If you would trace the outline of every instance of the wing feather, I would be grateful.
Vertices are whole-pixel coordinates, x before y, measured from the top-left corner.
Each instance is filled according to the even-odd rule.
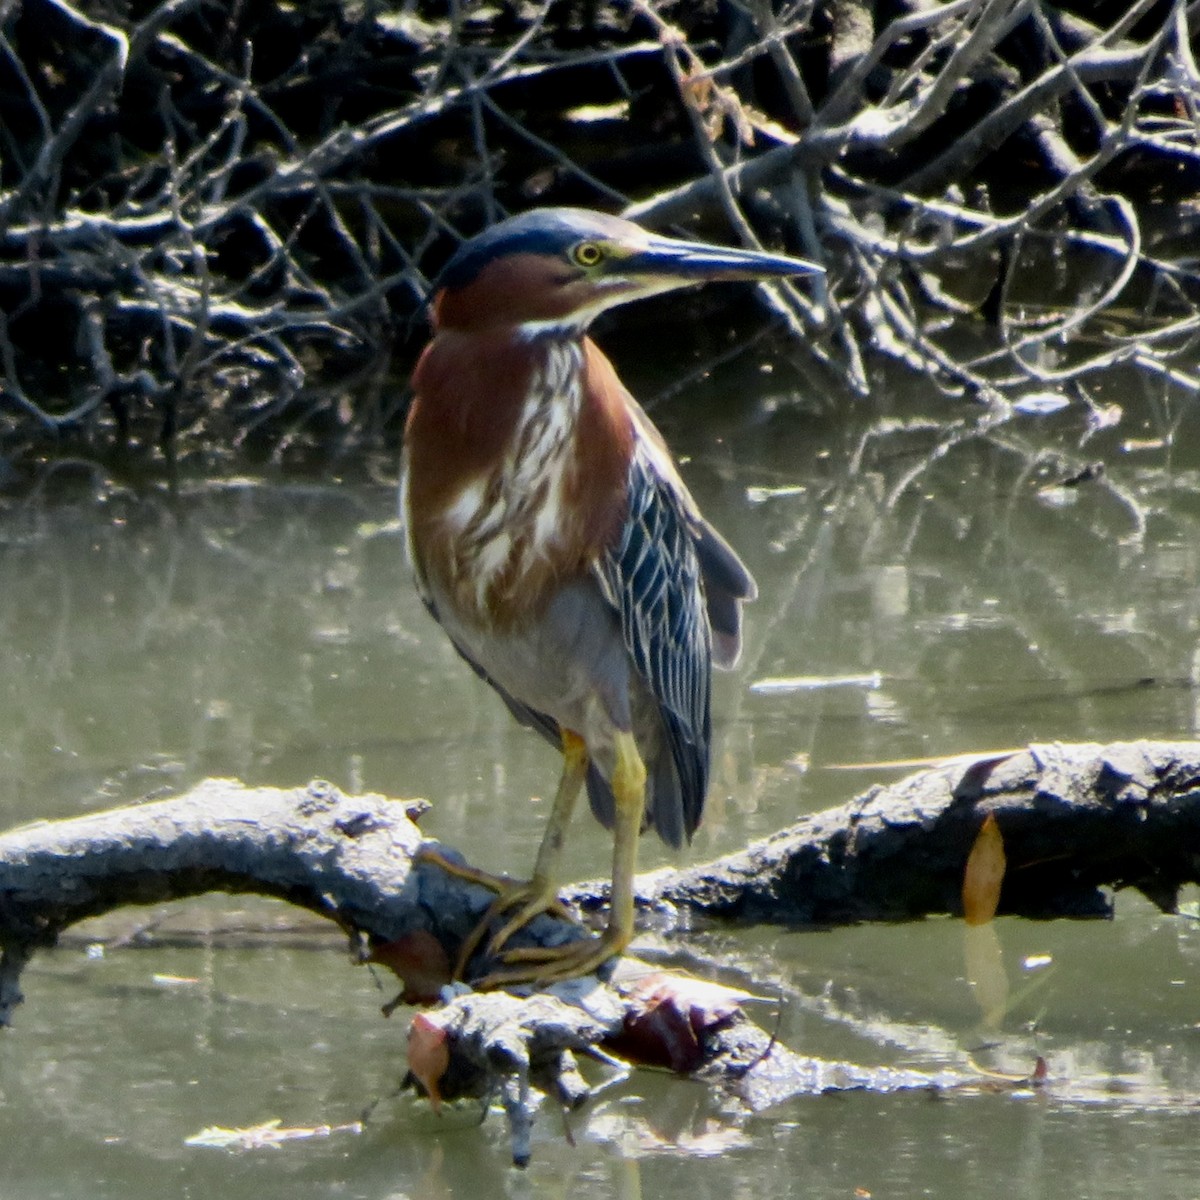
[[[690,838],[699,822],[708,780],[711,721],[710,705],[712,645],[697,545],[699,532],[691,515],[695,508],[682,484],[660,472],[651,448],[639,440],[630,465],[627,488],[628,511],[620,539],[598,562],[595,570],[607,600],[619,614],[624,641],[636,669],[658,703],[667,747],[673,761],[679,790],[675,796],[654,795],[651,799],[651,819],[666,840],[677,843],[681,832]],[[661,788],[664,773],[652,771]]]

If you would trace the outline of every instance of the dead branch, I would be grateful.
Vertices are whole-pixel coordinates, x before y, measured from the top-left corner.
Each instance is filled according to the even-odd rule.
[[[985,817],[994,814],[1003,838],[1008,865],[998,911],[1032,918],[1112,916],[1112,890],[1135,887],[1166,912],[1174,912],[1180,887],[1200,880],[1200,856],[1194,852],[1200,830],[1200,744],[1139,742],[1109,745],[1038,745],[996,757],[955,762],[867,792],[851,803],[810,817],[737,855],[657,879],[642,892],[642,902],[716,916],[825,925],[868,920],[903,920],[938,913],[960,914],[963,865]]]
[[[991,758],[949,762],[810,817],[743,851],[701,866],[642,877],[638,900],[660,926],[690,919],[687,912],[761,922],[822,925],[959,912],[963,864],[986,814],[997,817],[1009,864],[999,911],[1031,917],[1111,915],[1111,898],[1101,890],[1136,887],[1167,912],[1173,910],[1179,887],[1200,880],[1194,835],[1200,823],[1200,743],[1037,745]],[[451,877],[416,854],[424,842],[412,820],[426,807],[377,795],[347,796],[324,782],[295,791],[247,787],[214,779],[179,797],[69,820],[35,823],[0,836],[0,941],[9,953],[51,946],[66,927],[123,905],[155,903],[213,891],[254,892],[286,900],[324,916],[378,951],[408,938],[439,947],[450,957],[492,899],[488,890]],[[535,944],[550,945],[582,934],[575,926],[546,916],[526,930]],[[603,887],[584,884],[567,896],[585,909],[603,904]],[[394,947],[380,958],[395,967]]]

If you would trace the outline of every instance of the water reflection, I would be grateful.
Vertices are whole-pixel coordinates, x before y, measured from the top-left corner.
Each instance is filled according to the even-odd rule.
[[[528,1176],[509,1175],[502,1128],[433,1122],[426,1110],[391,1101],[361,1137],[244,1159],[182,1146],[206,1124],[346,1122],[394,1087],[402,1025],[380,1021],[375,984],[333,954],[192,949],[114,952],[96,964],[76,950],[39,960],[0,1065],[0,1176],[20,1195],[478,1195],[481,1187],[534,1195],[582,1186],[599,1196],[700,1194],[1041,1196],[1064,1177],[1080,1195],[1190,1194],[1190,1133],[1183,1115],[1200,1077],[1194,1034],[1198,957],[1193,926],[1132,906],[1114,926],[1001,924],[1002,1013],[987,1029],[954,922],[797,935],[755,930],[697,932],[690,952],[781,1001],[781,1037],[810,1054],[938,1068],[974,1050],[998,1068],[1023,1070],[1041,1052],[1073,1086],[1046,1099],[854,1097],[806,1101],[732,1131],[699,1089],[640,1074],[581,1117],[574,1149],[547,1120]],[[1200,718],[1197,565],[1200,453],[1193,409],[1111,384],[1126,410],[1121,424],[1096,430],[1085,406],[1006,420],[933,395],[887,395],[861,407],[799,411],[778,398],[797,385],[782,362],[770,373],[724,371],[656,411],[701,502],[759,577],[742,666],[717,682],[714,787],[692,859],[727,850],[891,774],[881,763],[1034,741],[1193,736]],[[557,764],[457,661],[408,586],[388,483],[258,477],[133,491],[81,470],[51,495],[4,499],[0,522],[0,813],[5,823],[67,814],[224,774],[284,786],[322,775],[344,786],[432,798],[427,828],[493,868],[524,871],[540,833]],[[580,878],[602,872],[609,840],[595,825],[580,823],[565,868]],[[1110,1095],[1083,1095],[1082,1080],[1161,1110],[1135,1125]],[[152,972],[199,979],[177,990],[152,983]],[[1105,472],[1064,487],[1094,460]],[[1024,959],[1050,956],[1050,967],[1030,973]],[[758,397],[729,410],[730,391]],[[678,1150],[712,1160],[689,1168]],[[647,840],[647,866],[666,854]]]

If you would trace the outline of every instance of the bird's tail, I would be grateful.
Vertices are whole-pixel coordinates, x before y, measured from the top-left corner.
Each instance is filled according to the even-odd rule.
[[[643,827],[651,826],[665,843],[676,850],[693,837],[702,805],[684,794],[684,787],[669,749],[664,747],[652,761],[647,763],[646,804]],[[609,783],[594,763],[589,766],[586,785],[590,806],[596,819],[607,828],[612,829],[615,817],[615,799]]]
[[[757,592],[755,581],[736,553],[713,527],[703,521],[697,530],[694,544],[703,579],[707,612],[712,633],[713,664],[723,669],[730,669],[736,664],[741,648],[741,610],[743,602],[755,600]]]

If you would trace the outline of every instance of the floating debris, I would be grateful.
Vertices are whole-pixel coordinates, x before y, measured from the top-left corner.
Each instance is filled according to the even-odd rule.
[[[231,1150],[253,1150],[267,1147],[278,1148],[285,1142],[327,1137],[337,1133],[362,1133],[363,1125],[359,1121],[336,1126],[327,1125],[284,1127],[280,1119],[273,1119],[254,1126],[238,1129],[211,1126],[184,1140],[186,1145]]]
[[[806,485],[782,485],[773,487],[759,486],[753,486],[746,489],[747,498],[751,504],[760,505],[774,499],[786,498],[804,495],[808,490]]]
[[[809,676],[767,677],[753,682],[750,686],[750,692],[757,694],[774,694],[848,687],[876,689],[882,686],[882,675],[877,673],[866,675],[838,676]]]
[[[1048,391],[1028,393],[1012,403],[1012,407],[1014,411],[1030,415],[1049,415],[1069,406],[1070,402],[1069,398],[1060,393]]]

